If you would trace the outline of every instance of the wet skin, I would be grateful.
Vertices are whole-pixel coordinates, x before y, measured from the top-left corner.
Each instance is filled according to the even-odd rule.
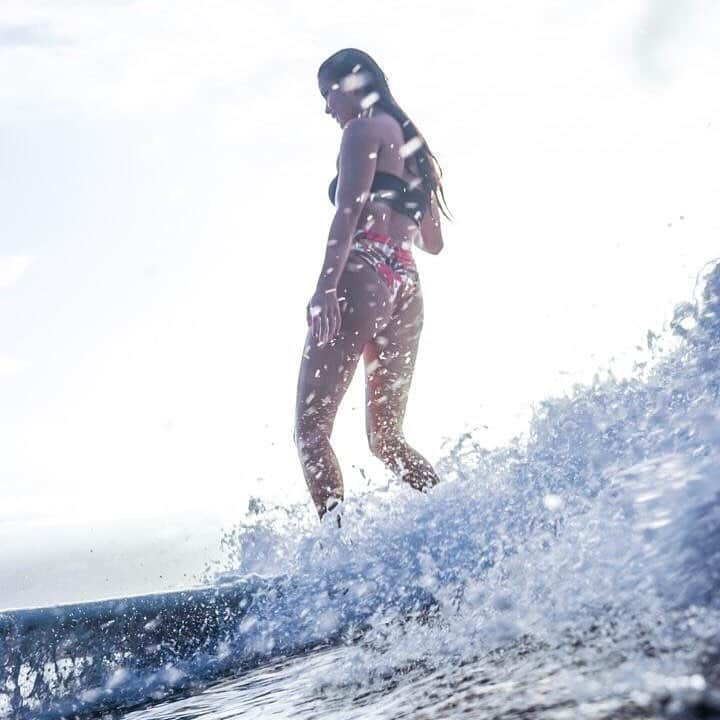
[[[297,388],[294,437],[307,485],[320,518],[344,497],[342,474],[330,441],[337,410],[352,379],[361,355],[364,359],[366,383],[366,431],[371,452],[400,478],[418,490],[425,490],[439,481],[430,463],[405,441],[402,427],[423,321],[423,300],[421,286],[403,287],[392,306],[389,289],[377,271],[351,251],[337,281],[336,292],[325,297],[337,298],[340,327],[321,330],[308,315],[309,327],[303,349]],[[337,162],[341,175],[338,184],[338,213],[347,204],[341,196],[344,174],[355,171],[369,183],[376,170],[390,172],[409,180],[416,176],[406,166],[415,167],[412,158],[404,159],[398,152],[404,141],[400,124],[389,114],[374,111],[372,116],[362,120],[377,146],[376,156],[368,166],[364,157],[342,157],[344,144]],[[355,226],[386,234],[398,245],[403,241],[422,246],[421,229],[406,216],[381,203],[363,201]],[[326,99],[326,112],[335,116],[344,133],[362,109],[358,102],[363,93],[349,93],[320,82],[320,91]]]

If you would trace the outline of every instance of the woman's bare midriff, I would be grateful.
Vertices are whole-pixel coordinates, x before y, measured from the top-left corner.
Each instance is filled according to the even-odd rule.
[[[418,226],[409,217],[397,212],[384,203],[372,202],[367,202],[358,221],[357,230],[364,229],[371,230],[386,235],[392,240],[393,244],[406,247],[413,242],[415,234],[419,232]]]

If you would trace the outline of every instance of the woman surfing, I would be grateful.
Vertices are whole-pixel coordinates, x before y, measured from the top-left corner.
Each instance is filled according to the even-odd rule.
[[[307,484],[320,519],[345,498],[342,476],[330,439],[338,407],[351,381],[361,354],[364,360],[366,381],[366,429],[370,449],[396,476],[422,492],[439,482],[432,465],[404,439],[402,426],[423,323],[423,301],[420,280],[411,251],[413,245],[434,255],[444,248],[440,223],[441,196],[444,205],[441,171],[426,142],[390,93],[385,75],[370,55],[349,47],[334,54],[320,65],[317,80],[327,111],[343,129],[336,175],[329,188],[330,201],[336,206],[317,287],[307,307],[308,331],[302,356],[297,389],[294,438]]]

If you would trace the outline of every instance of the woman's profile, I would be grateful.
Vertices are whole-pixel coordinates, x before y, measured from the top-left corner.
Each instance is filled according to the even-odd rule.
[[[412,244],[434,255],[443,248],[439,209],[444,198],[439,165],[424,139],[390,93],[385,75],[370,55],[351,47],[335,53],[322,63],[318,71],[319,90],[326,103],[325,109],[343,128],[336,177],[329,186],[330,201],[336,206],[317,287],[307,307],[308,331],[302,356],[297,389],[294,436],[304,475],[320,519],[345,498],[342,476],[330,439],[338,407],[349,385],[362,354],[366,373],[366,429],[370,449],[396,476],[422,492],[439,482],[433,466],[404,440],[402,425],[423,323],[423,301],[420,281],[411,251]]]

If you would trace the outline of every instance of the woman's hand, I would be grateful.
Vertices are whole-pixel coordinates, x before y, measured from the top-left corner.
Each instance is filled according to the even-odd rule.
[[[317,338],[320,345],[332,340],[340,329],[341,325],[341,313],[336,288],[323,289],[319,288],[314,294],[307,306],[307,321],[313,337]]]

